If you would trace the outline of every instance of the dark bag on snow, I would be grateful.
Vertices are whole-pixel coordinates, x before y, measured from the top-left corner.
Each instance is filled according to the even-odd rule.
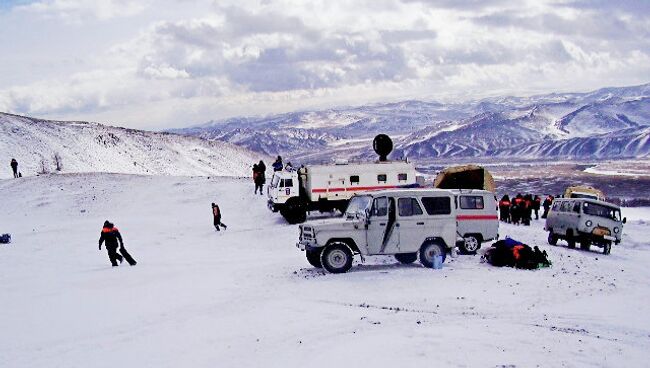
[[[1,235],[0,236],[0,243],[7,244],[11,242],[11,235],[9,234],[3,234]]]
[[[127,251],[125,248],[121,247],[119,250],[119,252],[129,264],[129,265],[133,266],[137,264],[137,263]]]
[[[506,266],[524,269],[535,269],[543,267],[547,267],[551,265],[546,251],[541,251],[536,245],[534,248],[510,238],[495,242],[492,246],[485,254],[486,261],[495,266],[500,267]]]

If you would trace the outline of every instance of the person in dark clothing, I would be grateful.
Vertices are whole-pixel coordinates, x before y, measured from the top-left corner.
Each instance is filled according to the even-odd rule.
[[[543,204],[544,211],[542,215],[543,220],[544,219],[547,218],[548,214],[554,198],[552,195],[548,195],[544,201]]]
[[[220,227],[223,227],[224,230],[227,230],[227,226],[221,222],[221,214],[219,206],[214,203],[212,203],[213,223],[214,226],[217,231],[220,231]]]
[[[252,173],[253,183],[254,181],[255,187],[255,193],[256,195],[259,187],[258,184],[258,180],[257,178],[259,174],[258,164],[253,164]],[[261,189],[260,190],[261,192]]]
[[[256,185],[255,192],[256,194],[258,189],[259,189],[260,195],[263,195],[263,186],[265,183],[265,175],[266,167],[263,161],[261,159],[260,161],[257,165],[257,174],[254,180]]]
[[[507,194],[502,197],[502,198],[499,203],[500,216],[500,220],[504,222],[510,222],[510,204],[511,206],[510,200],[508,195]]]
[[[283,167],[283,162],[281,156],[277,156],[277,157],[273,164],[272,165],[274,172],[281,171],[282,171]]]
[[[137,263],[128,253],[124,247],[124,244],[120,232],[114,225],[107,220],[104,222],[99,241],[99,250],[101,250],[102,244],[105,242],[106,247],[110,261],[113,267],[118,266],[118,260],[121,264],[125,258],[129,263],[132,266]],[[117,252],[118,248],[118,241],[120,253]]]
[[[522,221],[525,226],[530,226],[530,222],[532,218],[533,202],[533,198],[531,194],[526,194],[524,198],[524,205],[522,213]]]
[[[14,158],[12,158],[10,165],[13,171],[14,178],[19,178],[18,167],[18,163],[16,159]]]
[[[539,212],[541,205],[541,198],[537,195],[535,195],[533,201],[533,208],[535,215],[535,219],[538,220],[539,220]]]

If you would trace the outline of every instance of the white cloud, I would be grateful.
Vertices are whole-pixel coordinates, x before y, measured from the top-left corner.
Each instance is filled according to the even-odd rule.
[[[18,70],[12,78],[0,76],[0,110],[58,118],[115,120],[131,126],[175,126],[235,115],[261,114],[337,104],[356,104],[402,98],[474,98],[497,93],[520,94],[565,90],[584,90],[609,85],[646,83],[650,70],[649,15],[639,14],[630,2],[617,9],[607,2],[598,6],[570,0],[529,1],[519,6],[507,1],[388,0],[348,2],[316,1],[307,3],[294,1],[160,0],[154,3],[117,0],[48,0],[28,5],[0,20],[0,43],[4,24],[25,24],[25,29],[12,37],[7,60],[0,59],[0,70]],[[51,54],[39,56],[39,79],[28,78],[31,61],[40,44],[19,44],[45,42],[29,35],[36,29],[48,33],[48,39],[79,46],[57,49],[51,41],[44,45]],[[80,60],[78,69],[64,61]],[[39,21],[60,18],[69,23]]]

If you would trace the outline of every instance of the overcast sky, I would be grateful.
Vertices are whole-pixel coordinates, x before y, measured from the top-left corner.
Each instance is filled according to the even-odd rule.
[[[541,1],[477,0],[365,0],[354,1],[138,0],[0,0],[0,110],[45,118],[100,121],[128,127],[154,129],[192,125],[214,119],[407,99],[464,100],[504,94],[517,95],[561,91],[584,91],[604,87],[650,83],[650,1],[566,0]]]

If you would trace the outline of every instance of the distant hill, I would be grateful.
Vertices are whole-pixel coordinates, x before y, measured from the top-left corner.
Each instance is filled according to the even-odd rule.
[[[417,159],[460,158],[479,159],[483,158],[562,159],[639,158],[650,157],[650,83],[639,86],[616,88],[605,88],[587,93],[550,94],[528,97],[501,97],[463,103],[450,103],[411,101],[315,111],[296,112],[261,118],[236,118],[220,121],[213,121],[197,127],[172,130],[176,133],[235,143],[257,152],[272,155],[279,154],[307,161],[330,160],[337,157],[353,159],[375,157],[370,141],[377,133],[388,133],[395,141],[395,156],[406,156]]]
[[[10,160],[14,156],[19,162],[22,175],[34,175],[41,170],[41,160],[45,161],[48,170],[55,171],[53,155],[58,154],[63,164],[63,172],[104,172],[159,175],[202,175],[225,176],[249,176],[251,164],[267,157],[226,142],[204,140],[199,138],[168,133],[160,133],[114,127],[96,123],[51,121],[0,113],[0,158],[4,163],[0,172],[0,178],[11,177]]]

